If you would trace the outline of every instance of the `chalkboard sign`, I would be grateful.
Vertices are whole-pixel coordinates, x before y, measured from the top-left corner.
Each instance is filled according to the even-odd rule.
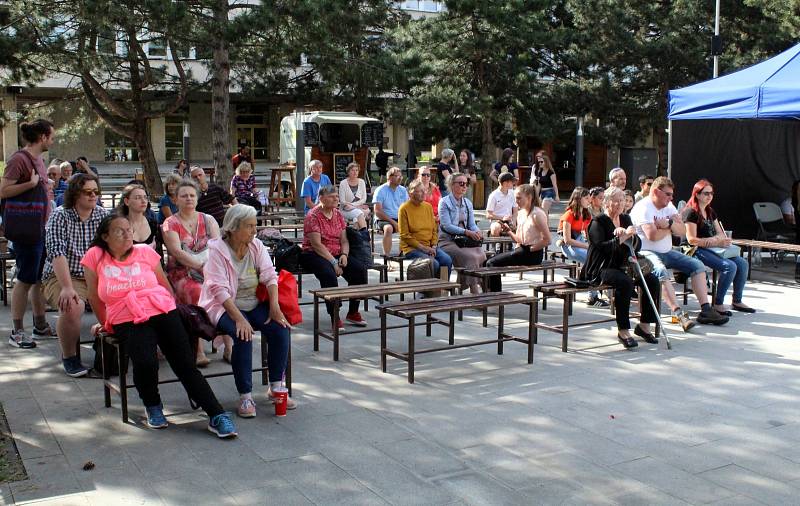
[[[305,147],[316,146],[320,145],[320,133],[319,124],[312,122],[303,122],[304,142]]]
[[[334,154],[334,179],[333,183],[336,184],[348,178],[347,167],[350,163],[355,162],[354,153],[340,153],[338,154]]]
[[[371,122],[363,125],[361,129],[361,145],[365,147],[380,147],[383,140],[384,131],[382,122]]]

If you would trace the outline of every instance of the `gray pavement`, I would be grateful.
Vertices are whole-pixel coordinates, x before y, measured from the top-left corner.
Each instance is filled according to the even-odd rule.
[[[800,504],[800,322],[795,305],[800,292],[792,280],[788,258],[777,270],[766,263],[747,289],[746,301],[761,311],[753,315],[735,314],[728,326],[699,326],[688,335],[669,324],[674,350],[664,351],[642,342],[634,352],[617,345],[612,323],[572,331],[569,354],[559,351],[559,335],[541,332],[532,366],[525,363],[525,346],[510,342],[500,357],[492,345],[417,356],[416,384],[407,384],[404,363],[390,359],[387,374],[380,372],[378,332],[343,337],[340,362],[331,361],[331,344],[323,341],[320,352],[312,352],[311,311],[306,307],[306,321],[292,332],[294,387],[299,408],[280,420],[270,413],[263,388],[257,387],[258,418],[236,421],[240,436],[231,442],[218,440],[205,430],[205,417],[189,410],[183,390],[175,384],[161,387],[171,427],[156,432],[142,425],[144,411],[135,393],[131,391],[132,424],[121,423],[118,399],[105,409],[100,379],[70,379],[62,373],[55,341],[44,341],[32,352],[0,345],[0,398],[30,478],[0,486],[0,504],[406,504]],[[479,313],[467,311],[457,330],[457,340],[482,339],[493,333],[493,317],[488,330],[481,327]],[[225,408],[235,410],[237,397],[231,376],[210,381]],[[523,334],[527,325],[522,307],[508,307],[509,327]],[[607,312],[577,304],[575,318],[580,321]],[[526,293],[530,279],[505,278],[506,288]],[[560,302],[553,302],[541,317],[554,323],[561,315]],[[0,307],[0,331],[5,336],[11,326],[7,307]],[[442,328],[435,329],[433,338],[418,337],[418,343],[447,342]],[[403,348],[403,332],[393,332],[389,343]],[[210,370],[221,371],[227,367],[216,355]],[[377,318],[374,308],[364,314],[374,324]],[[81,470],[88,460],[96,465],[92,471]],[[90,361],[93,352],[85,346],[84,361]],[[89,313],[84,319],[86,329],[94,321]],[[697,302],[691,298],[689,309],[697,313]],[[303,286],[317,286],[311,276]]]

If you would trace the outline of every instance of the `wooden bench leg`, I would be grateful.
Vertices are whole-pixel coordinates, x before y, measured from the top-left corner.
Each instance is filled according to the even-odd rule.
[[[260,333],[260,341],[261,361],[261,365],[262,369],[268,366],[268,350],[267,341],[263,333]],[[261,370],[261,377],[262,385],[266,385],[269,383],[268,378],[268,370]]]
[[[128,360],[127,355],[127,351],[124,343],[120,343],[117,347],[117,353],[119,376],[120,402],[121,402],[121,415],[123,423],[128,423],[129,420],[128,411],[127,380],[127,364]]]
[[[538,321],[538,301],[535,301],[528,304],[529,306],[529,321],[528,344],[527,342],[528,350],[528,364],[533,363],[534,346],[538,338],[538,329],[537,325]]]
[[[319,351],[319,327],[320,323],[319,312],[319,298],[315,293],[314,298],[313,323],[314,327],[313,344],[313,351]]]
[[[333,313],[331,314],[331,318],[333,333],[333,360],[338,362],[339,356],[339,329],[337,319],[339,318],[339,314],[341,303],[340,299],[336,299],[333,304]]]
[[[502,356],[503,352],[503,338],[504,316],[504,308],[501,304],[498,308],[498,314],[497,337],[498,341],[497,346],[497,354]]]
[[[415,352],[414,354],[415,346],[415,318],[410,316],[408,327],[408,358],[408,382],[412,384],[414,383],[414,370]]]
[[[386,353],[387,343],[387,318],[385,309],[380,309],[381,333],[381,368],[384,373],[387,371],[387,357]]]
[[[571,295],[565,295],[564,300],[562,322],[562,352],[567,352],[568,346],[568,329],[569,309],[571,305]]]
[[[432,333],[432,323],[433,319],[431,314],[427,314],[426,317],[426,337],[430,337]]]
[[[455,317],[455,311],[450,311],[449,315],[449,319],[448,338],[449,345],[454,345],[454,339]]]

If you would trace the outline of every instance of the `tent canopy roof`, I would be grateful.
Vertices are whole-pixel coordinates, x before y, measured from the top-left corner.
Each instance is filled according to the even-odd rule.
[[[717,119],[800,118],[800,48],[798,44],[770,59],[721,77],[669,92],[669,109],[668,118],[672,120],[693,119]]]

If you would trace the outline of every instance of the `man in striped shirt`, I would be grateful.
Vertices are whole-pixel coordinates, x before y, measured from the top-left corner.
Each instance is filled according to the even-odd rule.
[[[237,204],[236,200],[233,196],[218,185],[211,184],[207,181],[205,172],[200,166],[193,166],[190,173],[192,179],[200,186],[200,191],[196,208],[197,211],[213,216],[217,223],[221,227],[228,206]]]
[[[72,377],[85,376],[90,370],[81,364],[77,351],[81,328],[81,318],[85,311],[88,292],[84,276],[84,272],[80,262],[94,238],[101,220],[107,215],[107,211],[97,205],[100,192],[97,176],[92,173],[77,173],[70,180],[64,195],[64,204],[53,212],[47,222],[45,235],[46,259],[43,272],[43,293],[50,306],[58,308],[57,332],[62,350],[62,361],[66,374]]]

